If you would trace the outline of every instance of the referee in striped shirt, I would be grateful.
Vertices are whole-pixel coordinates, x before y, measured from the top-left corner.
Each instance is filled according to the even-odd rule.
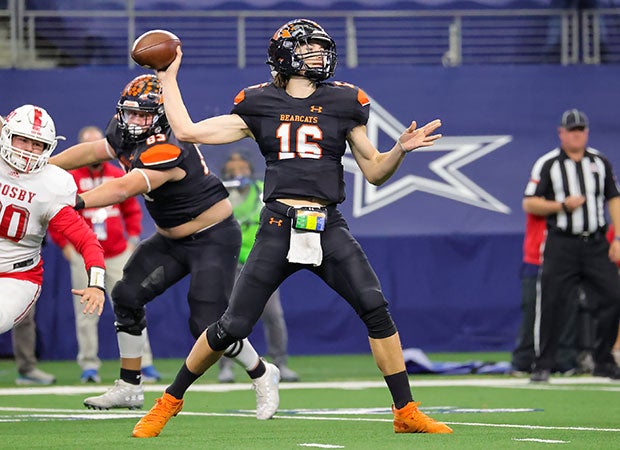
[[[540,157],[533,166],[531,178],[525,190],[523,205],[525,212],[546,217],[548,230],[538,282],[534,337],[536,356],[531,376],[531,382],[548,382],[558,345],[559,335],[566,320],[568,302],[574,289],[580,284],[597,299],[594,312],[597,322],[593,357],[595,365],[593,375],[620,379],[620,371],[613,358],[611,351],[616,337],[620,312],[620,280],[614,261],[620,260],[620,193],[611,164],[601,153],[587,145],[589,129],[587,116],[579,110],[571,109],[563,113],[558,131],[561,146]],[[615,239],[610,245],[606,239],[605,202],[616,231]]]

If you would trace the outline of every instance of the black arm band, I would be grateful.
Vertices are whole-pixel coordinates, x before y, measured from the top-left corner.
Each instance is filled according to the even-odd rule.
[[[85,202],[81,196],[77,194],[76,199],[76,204],[74,207],[75,210],[78,211],[85,208]]]
[[[565,202],[562,202],[561,206],[563,211],[565,212],[563,213],[570,214],[570,212]]]
[[[105,292],[105,269],[98,267],[94,266],[89,269],[88,278],[88,287],[94,287],[100,289]]]

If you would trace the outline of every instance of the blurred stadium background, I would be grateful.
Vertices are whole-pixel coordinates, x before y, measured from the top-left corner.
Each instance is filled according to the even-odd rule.
[[[68,141],[57,152],[74,143],[79,129],[92,123],[104,128],[112,115],[122,86],[143,71],[130,60],[129,49],[135,37],[152,28],[166,28],[181,37],[185,54],[179,81],[193,119],[229,112],[235,94],[243,87],[268,80],[266,45],[275,29],[295,16],[319,21],[338,43],[339,63],[335,78],[361,86],[374,99],[369,134],[381,149],[387,149],[412,118],[422,123],[441,117],[444,137],[432,150],[409,155],[399,172],[384,186],[375,189],[361,179],[351,158],[345,158],[347,200],[341,208],[382,281],[405,346],[434,352],[509,351],[513,345],[520,317],[519,268],[524,221],[520,200],[534,159],[557,145],[556,129],[563,110],[574,107],[584,110],[591,119],[591,145],[603,151],[619,169],[617,106],[620,100],[617,84],[620,73],[620,5],[610,0],[600,0],[593,9],[564,8],[560,0],[432,0],[194,1],[0,0],[0,71],[2,115],[25,102],[45,106]],[[368,351],[364,328],[344,301],[309,273],[294,275],[283,287],[283,303],[289,328],[291,354],[364,353]],[[37,314],[41,359],[74,359],[76,347],[68,268],[58,249],[51,244],[44,247],[45,283]],[[184,357],[192,342],[186,326],[186,279],[148,306],[151,341],[155,357]],[[212,170],[217,173],[231,148],[249,153],[259,169],[263,163],[253,141],[235,145],[201,148]],[[118,357],[111,308],[107,308],[100,324],[102,358]],[[0,335],[0,355],[11,356],[10,334]],[[259,350],[265,350],[260,325],[252,336]],[[153,232],[151,220],[145,217],[144,237]]]
[[[0,2],[0,32],[5,36],[0,55],[0,64],[4,67],[30,68],[87,65],[134,65],[127,53],[135,37],[150,29],[171,28],[177,31],[187,51],[186,64],[249,67],[263,64],[264,41],[281,23],[283,18],[301,16],[319,19],[338,42],[341,64],[351,67],[381,64],[442,64],[449,67],[467,64],[533,64],[547,62],[566,64],[596,64],[600,62],[620,62],[620,12],[616,0],[494,0],[460,1],[456,0],[358,1],[319,0],[315,1],[287,1],[267,0],[230,2],[221,0],[202,1],[114,0],[5,0]],[[580,4],[599,7],[591,9],[569,8]]]

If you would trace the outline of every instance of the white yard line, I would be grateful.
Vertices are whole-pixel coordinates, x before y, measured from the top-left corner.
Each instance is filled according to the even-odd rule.
[[[327,444],[309,443],[303,443],[297,445],[303,447],[322,448],[345,448],[344,446]]]
[[[108,411],[74,410],[76,409],[23,408],[1,407],[0,412],[29,412],[35,414],[21,414],[9,416],[0,415],[0,422],[18,422],[42,420],[99,420],[125,418],[138,418],[145,414],[145,410],[141,412],[120,410]],[[548,426],[539,426],[527,424],[503,424],[445,421],[441,421],[447,424],[452,425],[477,427],[548,430],[609,432],[620,432],[620,428],[574,427]],[[336,421],[363,422],[376,422],[391,423],[393,419],[387,418],[349,417],[319,416],[297,415],[277,415],[271,420]],[[213,417],[241,417],[250,418],[254,417],[254,412],[213,413],[205,412],[188,412],[184,411],[178,414],[184,416]]]
[[[620,391],[620,383],[601,377],[576,377],[552,378],[550,384],[531,384],[528,379],[520,378],[493,378],[455,379],[411,380],[412,387],[483,387],[541,389],[561,389],[565,386],[591,388],[595,385],[597,390]],[[111,386],[104,384],[83,386],[48,386],[1,388],[0,395],[31,395],[52,394],[67,395],[99,393]],[[280,383],[280,390],[313,389],[323,389],[356,390],[374,388],[385,388],[385,381],[341,381],[337,382],[310,382]],[[250,390],[251,384],[247,383],[235,383],[233,384],[195,384],[190,387],[190,391],[197,392],[226,392]],[[168,385],[157,384],[144,385],[145,392],[163,392]]]

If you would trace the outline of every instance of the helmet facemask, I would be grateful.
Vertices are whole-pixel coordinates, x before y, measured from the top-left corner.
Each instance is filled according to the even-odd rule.
[[[28,173],[35,173],[41,171],[47,163],[59,139],[66,139],[61,136],[56,136],[54,122],[44,109],[33,105],[23,105],[10,113],[2,123],[2,130],[0,134],[0,155],[8,164],[19,172]],[[41,153],[25,150],[14,145],[14,137],[22,137],[40,143],[42,147]]]
[[[297,72],[313,81],[322,81],[333,76],[336,63],[336,55],[335,50],[330,50],[330,43],[323,39],[311,38],[304,40],[299,40],[295,49],[295,58],[302,62],[302,68]],[[312,43],[318,43],[323,49],[306,52],[298,50],[306,45],[310,45]],[[312,62],[316,59],[320,59],[320,65],[316,65]]]
[[[159,132],[159,128],[153,126],[157,115],[156,111],[150,111],[126,101],[124,104],[118,107],[119,119],[121,126],[131,140],[135,140],[137,141],[145,139],[148,135]],[[136,117],[138,115],[140,120],[132,119],[132,117]],[[140,122],[144,122],[142,125],[135,123],[136,121]],[[153,133],[150,132],[152,128]]]
[[[336,45],[332,38],[315,22],[303,19],[297,19],[286,24],[275,33],[271,40],[268,52],[269,57],[267,62],[275,72],[287,77],[294,75],[303,76],[313,81],[323,81],[333,76],[337,62]],[[311,43],[317,43],[321,45],[321,50],[306,52],[302,49]],[[316,64],[315,58],[321,58],[321,64]]]
[[[158,79],[153,75],[142,75],[131,81],[125,88],[118,102],[117,107],[119,125],[126,139],[136,142],[144,140],[151,135],[163,132],[168,123],[165,115],[161,85]],[[130,116],[137,114],[144,116],[144,124],[131,123]],[[151,119],[150,124],[146,115],[150,115]]]

